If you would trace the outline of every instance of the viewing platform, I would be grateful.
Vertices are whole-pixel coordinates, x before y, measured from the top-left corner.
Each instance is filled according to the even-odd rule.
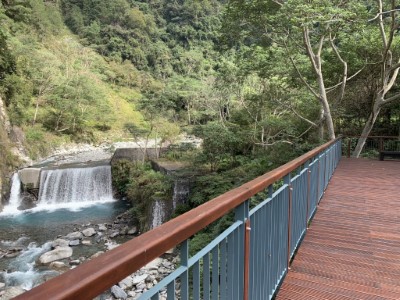
[[[329,299],[400,299],[400,161],[383,161],[364,159],[342,158],[319,205],[318,210],[278,293],[276,300],[291,299],[299,300],[304,299],[312,300]]]

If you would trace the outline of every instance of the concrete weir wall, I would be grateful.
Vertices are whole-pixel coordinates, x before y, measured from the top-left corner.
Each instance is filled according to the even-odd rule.
[[[39,188],[40,180],[40,175],[41,169],[39,168],[26,168],[18,171],[18,174],[21,181],[24,186],[30,188],[37,189]]]

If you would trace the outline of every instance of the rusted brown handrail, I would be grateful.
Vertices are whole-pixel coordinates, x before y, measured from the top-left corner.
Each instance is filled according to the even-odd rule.
[[[78,267],[63,274],[15,298],[16,299],[68,299],[72,300],[92,299],[170,249],[176,246],[224,215],[257,193],[265,189],[275,182],[296,169],[333,144],[338,140],[334,140],[320,146],[301,156],[235,189],[229,191],[182,215],[150,231],[145,233],[98,257],[82,264]]]

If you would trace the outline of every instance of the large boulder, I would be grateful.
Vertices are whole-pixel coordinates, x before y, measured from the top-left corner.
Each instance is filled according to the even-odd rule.
[[[38,262],[41,264],[46,264],[59,260],[66,258],[71,257],[73,253],[73,251],[71,247],[59,247],[51,251],[47,252],[43,254],[39,257]]]

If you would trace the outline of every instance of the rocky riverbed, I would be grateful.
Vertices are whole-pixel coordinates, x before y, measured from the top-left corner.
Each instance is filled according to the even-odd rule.
[[[14,241],[1,241],[0,258],[14,261],[9,266],[0,276],[0,299],[10,299],[41,283],[78,266],[84,262],[94,258],[126,241],[141,233],[132,224],[129,211],[116,217],[113,223],[87,224],[76,226],[74,230],[65,235],[56,237],[52,240],[40,246],[33,242],[28,243],[30,238],[22,237]],[[99,300],[112,299],[136,299],[144,292],[149,289],[174,270],[178,259],[172,253],[168,253],[129,276],[98,297]]]

